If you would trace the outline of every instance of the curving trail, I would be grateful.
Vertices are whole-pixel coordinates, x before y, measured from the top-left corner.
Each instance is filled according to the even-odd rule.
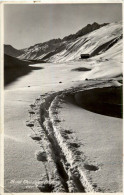
[[[98,130],[94,128],[95,134],[94,140],[92,134],[93,128],[89,125],[87,130],[85,118],[86,115],[84,110],[79,108],[73,104],[74,96],[80,92],[91,89],[96,88],[101,88],[113,86],[113,80],[100,81],[96,80],[97,81],[89,81],[76,87],[61,91],[57,92],[53,92],[46,94],[42,95],[36,99],[35,103],[31,105],[30,115],[30,119],[27,123],[27,126],[31,126],[33,134],[31,135],[32,139],[37,141],[41,146],[47,157],[46,168],[46,173],[47,177],[41,178],[40,183],[37,187],[39,188],[41,192],[109,192],[122,191],[121,170],[122,166],[121,155],[120,157],[122,151],[120,151],[118,156],[118,149],[122,150],[121,143],[118,148],[114,147],[109,143],[106,148],[102,148],[106,141],[106,135],[112,136],[110,142],[115,141],[116,147],[120,140],[122,144],[121,136],[120,132],[120,136],[114,128],[113,135],[111,131],[112,125],[108,130],[110,131],[107,135],[107,129],[105,124],[100,126],[101,131],[96,131]],[[88,113],[87,118],[89,115],[89,121],[95,115],[96,125],[101,116],[103,119],[102,124],[106,121],[113,121],[112,119],[108,120],[109,117],[104,117],[100,115],[93,113]],[[83,114],[82,125],[80,124],[80,118],[78,118],[82,111]],[[121,119],[117,119],[115,122],[119,124],[118,129],[122,124]],[[113,185],[110,179],[107,185],[107,181],[114,176],[118,176],[114,178],[114,183]],[[103,151],[104,149],[108,152],[101,152],[96,149],[100,146]],[[82,134],[80,130],[75,129],[77,125],[78,129],[82,126],[84,131]],[[119,164],[112,169],[114,162],[115,164],[118,158]],[[104,139],[101,145],[96,140],[100,140],[100,135],[102,139]],[[73,122],[74,118],[78,119],[75,124],[75,126]],[[108,122],[108,126],[113,124],[110,122]],[[104,130],[105,135],[101,132]],[[79,139],[83,136],[83,140]],[[84,140],[88,142],[84,144]],[[115,173],[111,173],[111,169]],[[97,145],[93,142],[96,141]],[[121,120],[118,123],[117,120]],[[118,138],[114,137],[118,135]],[[111,163],[108,165],[105,163]],[[101,165],[101,160],[103,160]],[[74,115],[77,114],[77,117]],[[114,151],[115,153],[113,158]],[[93,146],[97,146],[96,148]]]

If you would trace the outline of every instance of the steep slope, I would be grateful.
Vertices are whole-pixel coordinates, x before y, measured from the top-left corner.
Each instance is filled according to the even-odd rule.
[[[102,27],[107,25],[109,23],[99,24],[95,22],[93,24],[89,24],[80,30],[75,34],[70,35],[63,38],[63,40],[69,41],[67,40],[73,40],[77,38],[87,34]]]
[[[30,63],[31,65],[31,62],[25,61],[20,60],[11,56],[4,54],[4,85],[6,85],[14,81],[21,76],[23,76],[27,74],[33,70],[34,69],[40,69],[42,68],[28,66]]]
[[[25,52],[25,49],[20,50],[16,49],[10,45],[4,45],[4,53],[8,55],[13,57],[17,57],[21,55]]]
[[[120,23],[112,23],[90,33],[85,35],[78,38],[74,41],[68,42],[66,44],[66,48],[54,55],[49,58],[49,61],[52,62],[63,62],[73,60],[79,60],[80,56],[82,53],[86,54],[90,54],[91,56],[92,57],[99,54],[103,53],[107,50],[111,48],[113,45],[117,44],[120,39],[122,39],[122,24]],[[120,52],[122,51],[120,50],[119,50]]]
[[[89,72],[82,75],[81,79],[86,79],[86,78],[90,79],[99,78],[111,77],[122,76],[123,72],[122,67],[123,67],[122,54],[122,40],[119,40],[115,45],[105,52],[100,55],[97,56],[93,58],[92,63],[92,71],[89,71]]]
[[[76,40],[66,44],[66,48],[59,52],[53,55],[46,59],[47,61],[55,63],[59,63],[68,62],[70,61],[74,63],[80,62],[80,67],[85,66],[89,67],[93,70],[86,72],[84,75],[83,73],[80,79],[87,79],[85,78],[91,79],[98,78],[113,77],[117,76],[122,75],[123,71],[122,70],[122,44],[123,46],[122,37],[122,26],[121,22],[117,22],[119,23],[112,23],[88,34],[80,37],[76,39]],[[80,59],[80,54],[89,54],[91,58],[84,60],[86,59]]]
[[[20,56],[19,58],[22,59],[31,59],[29,60],[36,59],[41,59],[48,53],[55,50],[57,47],[61,46],[62,42],[61,44],[61,39],[53,39],[49,41],[43,43],[37,44],[26,49],[25,48],[25,53]]]

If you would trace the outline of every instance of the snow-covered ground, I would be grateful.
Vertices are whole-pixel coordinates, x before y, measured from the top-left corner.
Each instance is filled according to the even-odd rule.
[[[79,143],[79,147],[78,149],[81,153],[81,160],[77,163],[79,168],[84,171],[84,173],[91,184],[96,191],[107,192],[122,192],[122,155],[123,151],[122,150],[123,146],[122,135],[122,119],[112,117],[94,113],[84,109],[74,104],[74,102],[69,101],[68,96],[64,103],[59,103],[60,109],[58,109],[58,116],[60,123],[58,124],[63,130],[69,130],[73,134],[67,134],[67,143],[74,142]],[[97,102],[94,102],[94,106],[97,106]],[[85,92],[84,97],[85,99]]]
[[[122,27],[121,23],[112,23],[77,39],[73,42],[68,43],[66,49],[56,54],[49,58],[49,63],[34,65],[45,69],[38,70],[34,70],[27,75],[20,78],[6,87],[5,88],[5,174],[5,190],[12,192],[37,192],[36,184],[42,177],[45,172],[44,165],[42,162],[37,161],[35,154],[37,150],[41,150],[40,146],[43,147],[43,143],[36,142],[29,137],[33,130],[26,126],[26,121],[28,117],[28,109],[31,109],[30,104],[37,108],[31,112],[35,112],[36,119],[39,114],[40,102],[41,104],[41,119],[42,117],[41,125],[45,132],[49,141],[52,139],[52,143],[47,144],[53,144],[54,140],[58,142],[57,147],[61,152],[60,157],[56,164],[58,163],[65,168],[64,177],[60,171],[59,176],[63,177],[62,182],[66,191],[73,192],[92,192],[96,191],[109,192],[122,192],[122,165],[122,119],[118,119],[98,114],[92,113],[76,106],[70,102],[68,103],[63,99],[59,101],[59,95],[63,97],[67,93],[71,94],[75,91],[87,89],[91,84],[91,87],[111,86],[111,84],[117,87],[121,85],[117,80],[118,75],[122,80]],[[93,164],[96,169],[95,171],[89,170],[85,172],[81,165],[84,159],[77,158],[81,151],[87,157],[87,163],[85,167],[91,167],[87,165]],[[76,139],[72,140],[76,142],[71,144],[77,148],[80,144],[80,151],[76,150],[68,150],[67,139],[74,132]],[[91,54],[91,58],[87,59],[79,59],[81,53],[87,53]],[[78,71],[72,69],[85,68],[92,69],[88,71]],[[34,125],[35,119],[32,120],[29,125]],[[66,140],[61,139],[61,131],[63,128],[62,135]],[[60,123],[60,128],[57,129],[56,123]],[[50,137],[50,129],[52,129],[52,137]],[[36,99],[39,98],[39,105],[37,104]],[[79,164],[73,164],[79,159]],[[95,51],[98,55],[92,55]],[[57,104],[59,109],[55,109]],[[60,121],[56,118],[56,117],[60,117]],[[99,52],[98,48],[102,46]],[[53,135],[56,137],[53,140]],[[114,45],[111,44],[115,41]],[[65,157],[62,156],[63,152]],[[52,158],[56,161],[55,157]],[[44,95],[43,99],[41,95]],[[53,156],[57,154],[56,152]]]
[[[20,192],[25,191],[30,192],[34,192],[38,191],[35,185],[39,180],[44,172],[44,167],[42,163],[37,161],[35,156],[35,152],[40,149],[40,145],[37,145],[30,137],[32,130],[26,126],[26,121],[28,118],[28,111],[30,108],[30,104],[34,103],[35,99],[40,95],[46,92],[57,90],[64,89],[72,85],[74,80],[83,73],[77,72],[72,72],[71,69],[75,67],[75,64],[67,66],[64,64],[59,64],[61,65],[53,64],[42,64],[36,66],[40,67],[44,67],[44,69],[38,70],[33,71],[29,74],[20,78],[6,87],[5,88],[5,105],[4,109],[5,125],[5,132],[4,130],[5,136],[5,190],[11,192]],[[63,83],[58,83],[61,81]]]
[[[40,145],[33,140],[29,136],[33,131],[26,126],[26,121],[28,118],[28,111],[30,108],[30,104],[34,103],[36,98],[43,94],[47,92],[48,94],[52,91],[56,91],[65,90],[69,88],[73,89],[79,85],[83,87],[84,82],[87,86],[87,81],[83,81],[80,79],[86,72],[72,71],[75,67],[83,67],[82,61],[76,63],[72,62],[68,63],[55,64],[51,64],[53,63],[37,65],[44,67],[44,69],[38,70],[34,70],[29,74],[20,78],[16,81],[12,83],[5,88],[5,189],[14,192],[34,192],[39,190],[36,187],[37,182],[42,178],[42,174],[44,174],[44,170],[43,163],[38,161],[35,156],[36,151],[40,149]],[[79,108],[74,108],[74,110],[72,105],[72,111],[70,106],[68,111],[73,113],[73,116],[77,115],[83,116],[82,122],[83,128],[87,129],[87,124],[84,118],[88,118],[87,113],[82,110],[80,115]],[[104,117],[94,114],[96,124],[99,123],[99,117],[101,121],[102,130],[104,126],[109,119],[109,117]],[[80,120],[75,122],[74,130],[76,134],[81,136],[82,132]],[[66,112],[65,114],[65,121],[68,121],[68,127],[73,127],[73,118],[66,117]],[[121,133],[114,137],[115,141],[120,140],[119,148],[121,148],[122,141]],[[113,126],[113,122],[109,124],[109,135],[113,134]],[[121,131],[122,120],[117,118],[118,124],[117,122],[119,131]],[[121,154],[121,151],[113,149],[116,157]],[[90,143],[87,147],[92,147],[93,142],[91,143],[89,138],[86,143]],[[89,62],[87,66],[87,61],[84,62],[84,67],[90,67]],[[95,140],[104,134],[99,135],[95,137]],[[97,164],[101,163],[101,160],[97,159]],[[120,170],[118,178],[121,178],[121,172]],[[113,153],[109,153],[111,159]],[[92,120],[90,120],[90,124],[92,125]],[[77,131],[75,126],[77,126],[78,131]],[[95,82],[91,80],[90,83]],[[106,138],[104,135],[102,139]],[[110,168],[113,164],[111,162]],[[109,189],[104,186],[106,190]],[[105,131],[107,134],[107,129]],[[92,119],[92,116],[89,118]],[[116,132],[115,128],[114,132]],[[96,156],[98,157],[98,153]],[[118,179],[119,183],[120,179]],[[90,154],[89,157],[90,160]]]

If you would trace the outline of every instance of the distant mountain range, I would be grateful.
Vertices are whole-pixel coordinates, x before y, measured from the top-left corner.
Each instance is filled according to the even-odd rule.
[[[68,43],[72,42],[78,38],[87,34],[102,27],[107,25],[109,23],[99,24],[95,22],[93,24],[89,24],[80,30],[76,33],[75,34],[71,34],[67,36],[62,39],[53,39],[46,42],[40,43],[25,49],[18,50],[13,47],[10,45],[5,45],[4,48],[4,53],[11,56],[15,57],[19,57],[21,59],[40,59],[44,58],[45,59],[49,58],[49,56],[53,56],[52,55],[57,53],[61,51],[66,48],[67,43]]]
[[[5,58],[4,58],[6,74],[6,83],[9,76],[11,68],[16,68],[18,74],[19,69],[21,73],[23,67],[29,64],[44,63],[44,62],[59,63],[64,63],[70,61],[75,62],[80,61],[82,66],[84,61],[81,59],[81,54],[85,54],[89,56],[89,57],[84,64],[85,65],[86,63],[90,65],[92,70],[87,73],[82,75],[82,79],[88,78],[111,77],[119,75],[122,75],[122,47],[123,43],[122,39],[123,35],[122,26],[122,22],[115,22],[117,23],[103,24],[100,25],[96,23],[89,24],[76,33],[65,37],[62,39],[53,39],[43,43],[35,44],[35,45],[25,49],[18,50],[14,48],[10,45],[5,45],[4,48]],[[26,68],[26,72],[30,71],[29,68]],[[13,75],[13,69],[12,72]]]

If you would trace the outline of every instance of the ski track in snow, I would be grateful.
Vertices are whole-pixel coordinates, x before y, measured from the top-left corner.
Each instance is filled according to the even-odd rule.
[[[33,114],[32,113],[28,122],[27,120],[27,126],[32,126],[33,133],[31,137],[35,140],[36,139],[41,145],[43,149],[47,156],[47,171],[49,175],[45,182],[43,178],[40,180],[43,180],[40,185],[41,190],[46,184],[52,185],[51,192],[96,192],[102,191],[100,192],[106,192],[105,185],[103,189],[101,186],[95,186],[90,179],[90,178],[83,166],[85,165],[85,154],[81,155],[81,152],[77,145],[81,145],[78,139],[76,139],[76,135],[72,132],[63,128],[59,123],[58,109],[61,109],[61,103],[65,101],[64,98],[67,94],[72,94],[84,90],[100,87],[120,86],[119,82],[114,80],[103,80],[105,81],[95,80],[96,81],[91,80],[89,83],[85,83],[78,87],[72,88],[57,92],[54,92],[42,95],[35,100],[35,103],[30,106]],[[76,145],[73,147],[71,147],[70,143]],[[71,135],[69,139],[68,135]]]

